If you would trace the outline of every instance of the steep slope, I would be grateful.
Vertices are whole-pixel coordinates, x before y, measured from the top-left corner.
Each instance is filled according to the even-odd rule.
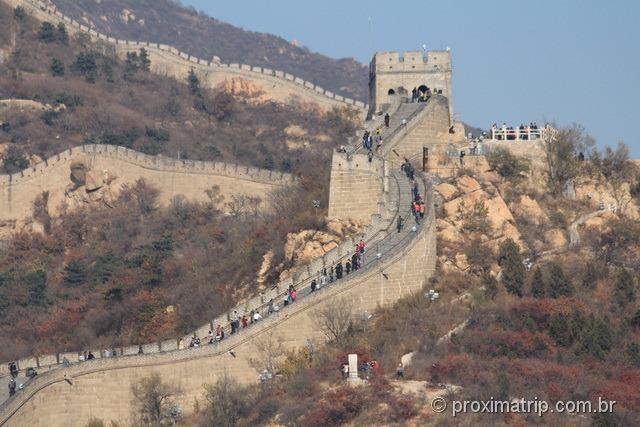
[[[85,23],[101,32],[111,34],[115,37],[136,40],[142,40],[173,45],[183,51],[199,57],[210,58],[217,55],[225,63],[243,63],[282,70],[310,81],[337,93],[363,101],[367,100],[367,67],[350,58],[336,60],[307,50],[274,35],[246,31],[223,22],[197,13],[169,0],[117,0],[105,2],[90,0],[57,0],[52,2],[65,14]]]

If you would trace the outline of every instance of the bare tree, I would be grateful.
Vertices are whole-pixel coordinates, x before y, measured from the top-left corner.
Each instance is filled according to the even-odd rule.
[[[285,352],[282,340],[280,339],[276,339],[271,335],[269,334],[255,341],[256,351],[257,358],[250,358],[250,363],[260,374],[266,370],[269,373],[274,374],[275,366],[278,360],[283,356]]]
[[[316,310],[312,313],[312,320],[319,325],[326,337],[331,340],[340,341],[344,339],[352,324],[353,314],[353,308],[347,298],[342,298],[326,304],[323,308]]]
[[[246,393],[240,385],[225,372],[222,377],[213,385],[205,385],[205,398],[208,403],[203,417],[201,421],[201,425],[206,426],[212,426],[231,427],[236,425],[238,421],[247,411],[249,407],[246,397]]]
[[[171,423],[176,415],[174,397],[180,393],[179,389],[163,382],[158,373],[153,373],[150,377],[142,379],[139,384],[132,385],[133,401],[135,410],[134,417],[142,426],[163,426]]]

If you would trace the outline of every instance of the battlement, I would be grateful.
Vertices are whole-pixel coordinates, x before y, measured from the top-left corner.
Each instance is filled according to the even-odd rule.
[[[437,51],[424,51],[386,52],[379,52],[375,54],[371,62],[371,70],[381,72],[400,68],[404,70],[422,70],[424,71],[436,68],[451,68],[450,52],[446,50],[443,51],[439,50]]]
[[[142,41],[134,41],[118,39],[101,33],[61,13],[54,5],[38,0],[4,0],[15,6],[22,6],[28,12],[38,19],[65,24],[71,33],[81,32],[89,35],[92,41],[105,43],[113,47],[118,55],[124,57],[126,53],[144,48],[148,51],[151,61],[151,71],[181,79],[185,78],[190,70],[194,69],[200,73],[204,85],[213,87],[230,78],[239,77],[255,82],[262,90],[276,101],[286,103],[296,98],[318,104],[321,108],[328,109],[335,107],[347,106],[363,112],[369,108],[365,103],[336,94],[313,83],[279,70],[234,63],[228,64],[221,63],[219,58],[215,57],[209,60],[196,57],[169,45]]]

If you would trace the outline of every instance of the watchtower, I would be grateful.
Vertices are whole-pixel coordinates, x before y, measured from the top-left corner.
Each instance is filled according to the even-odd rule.
[[[403,95],[410,98],[413,88],[423,92],[430,88],[432,93],[441,92],[448,99],[449,113],[453,118],[451,80],[452,70],[449,50],[440,50],[436,51],[408,51],[403,53],[397,52],[380,52],[375,54],[370,64],[369,86],[370,90],[370,116],[380,111],[390,104],[392,95]]]

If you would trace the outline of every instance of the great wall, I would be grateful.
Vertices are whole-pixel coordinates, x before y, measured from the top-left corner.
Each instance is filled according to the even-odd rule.
[[[35,0],[2,0],[14,7],[21,6],[30,14],[39,20],[65,24],[71,32],[87,33],[93,42],[101,43],[121,57],[125,57],[127,52],[138,52],[142,47],[148,52],[153,72],[174,77],[181,80],[185,78],[191,69],[197,73],[202,83],[212,88],[227,80],[238,77],[254,82],[270,99],[284,103],[298,100],[316,104],[325,110],[334,107],[347,107],[354,108],[363,113],[369,108],[363,102],[345,97],[320,87],[313,83],[279,70],[234,63],[225,64],[215,60],[208,60],[196,57],[168,45],[148,42],[123,40],[100,33],[58,11],[54,5]]]
[[[20,367],[39,366],[42,372],[14,396],[0,404],[0,426],[83,426],[91,416],[108,421],[127,422],[131,415],[131,386],[152,373],[158,372],[164,381],[174,384],[183,391],[178,402],[186,413],[191,412],[197,399],[202,400],[203,385],[213,383],[226,373],[245,383],[256,383],[258,374],[251,360],[258,352],[259,345],[269,339],[279,341],[285,349],[299,348],[312,342],[320,344],[326,339],[314,319],[314,311],[340,298],[347,298],[357,316],[373,313],[378,307],[392,304],[402,297],[421,291],[425,282],[435,271],[436,239],[432,184],[438,173],[451,173],[455,168],[444,153],[450,147],[464,144],[462,124],[453,122],[450,88],[451,69],[448,52],[438,52],[437,67],[429,67],[432,55],[407,51],[402,57],[398,54],[377,54],[371,64],[374,71],[376,62],[404,62],[406,58],[421,58],[426,65],[419,71],[403,70],[378,80],[372,72],[372,92],[370,118],[363,126],[371,129],[380,125],[383,112],[390,112],[391,124],[384,132],[384,145],[370,162],[366,153],[360,153],[358,141],[333,154],[329,195],[329,217],[362,219],[368,223],[362,234],[368,246],[364,267],[346,278],[333,283],[314,293],[310,293],[310,281],[318,276],[321,270],[336,264],[352,253],[355,241],[349,239],[323,256],[294,270],[292,276],[267,292],[238,303],[236,309],[243,314],[256,309],[265,313],[268,300],[279,300],[291,283],[300,291],[299,300],[236,334],[230,335],[218,344],[184,349],[181,344],[187,338],[144,344],[140,355],[138,345],[117,349],[118,357],[104,357],[103,349],[92,349],[97,359],[77,363],[78,352],[36,356],[18,361]],[[98,170],[105,167],[114,170],[136,169],[135,173],[151,180],[156,173],[159,185],[167,185],[172,189],[166,194],[179,194],[197,182],[203,193],[207,185],[218,184],[223,192],[238,188],[238,181],[255,183],[254,191],[264,194],[271,187],[292,183],[287,174],[272,176],[271,172],[212,163],[180,161],[147,156],[119,147],[94,145],[75,148],[22,173],[0,178],[0,187],[22,186],[19,193],[31,193],[29,183],[39,181],[38,192],[52,173],[68,180],[68,167],[74,159],[84,158]],[[422,224],[396,231],[397,216],[410,217],[411,188],[408,180],[399,169],[404,158],[423,165],[430,173],[417,173],[420,192],[425,195],[428,211]],[[151,47],[149,51],[189,60],[188,66],[216,67],[250,74],[252,69],[220,66],[185,57],[156,45],[121,43],[96,33],[93,39],[110,41],[126,50]],[[426,103],[412,103],[402,95],[408,81],[438,87],[439,82],[446,82],[442,95],[432,96]],[[90,30],[70,21],[42,3],[27,0],[10,2],[23,5],[39,19],[48,20],[57,17],[82,31]],[[292,82],[291,94],[308,99],[310,90],[330,103],[344,105],[344,100],[285,77],[284,81]],[[228,324],[229,313],[223,313],[196,331],[202,338],[213,324]],[[274,80],[281,77],[269,71],[267,77]],[[0,376],[7,373],[5,363],[0,366]],[[346,102],[365,111],[366,105]],[[27,203],[23,201],[17,209],[25,209]],[[377,99],[377,94],[385,93],[384,98]]]
[[[140,178],[160,190],[159,202],[166,205],[174,196],[181,195],[194,200],[206,200],[206,191],[217,185],[221,194],[228,201],[234,196],[247,196],[264,198],[273,189],[293,184],[294,180],[292,176],[285,173],[224,163],[187,160],[179,160],[143,154],[127,148],[109,145],[93,144],[74,147],[21,172],[10,175],[0,175],[0,223],[8,223],[25,220],[31,215],[33,203],[36,197],[44,192],[49,193],[49,208],[52,213],[66,200],[69,193],[68,187],[74,184],[71,179],[71,169],[73,165],[80,163],[89,171],[96,171],[100,180],[103,174],[120,180],[120,185],[127,185]]]

